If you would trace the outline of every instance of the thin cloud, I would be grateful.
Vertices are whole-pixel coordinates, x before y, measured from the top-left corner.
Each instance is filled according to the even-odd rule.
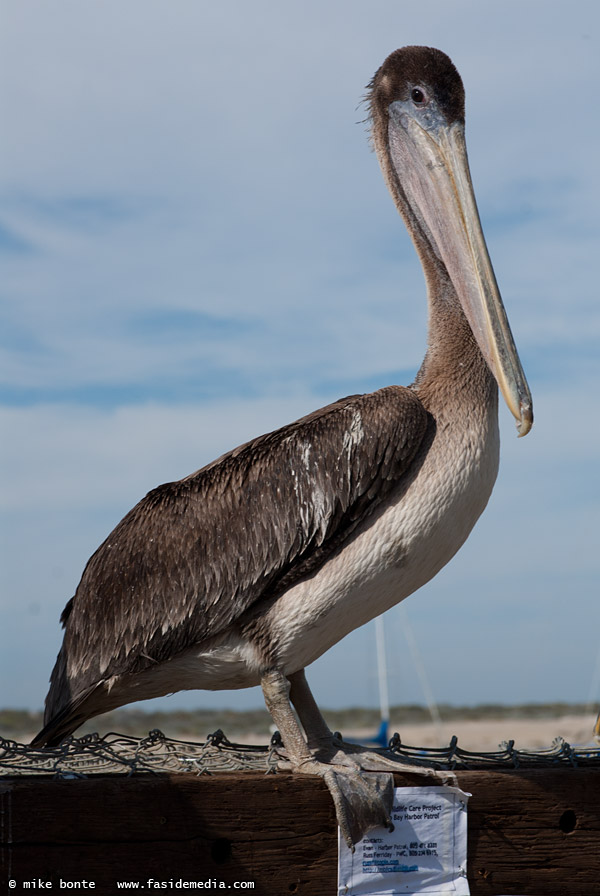
[[[597,81],[597,4],[576,0],[566,12],[539,1],[494,9],[470,0],[451,4],[426,0],[413,9],[383,0],[368,5],[338,0],[274,7],[271,2],[204,4],[181,0],[172,16],[158,0],[83,6],[75,0],[34,1],[4,10],[0,93],[4,126],[0,232],[3,363],[4,579],[5,657],[28,659],[17,700],[38,707],[60,638],[57,616],[72,592],[87,558],[121,516],[152,486],[190,472],[241,441],[285,423],[343,394],[411,380],[425,351],[424,281],[415,255],[386,191],[361,120],[364,86],[389,51],[405,43],[436,45],[449,52],[464,77],[467,93],[467,136],[475,187],[495,269],[534,395],[536,426],[527,440],[518,440],[503,411],[503,461],[497,488],[478,528],[453,564],[408,603],[418,639],[427,641],[434,689],[443,700],[456,693],[446,670],[451,661],[461,677],[459,702],[493,699],[526,699],[587,698],[586,670],[552,660],[571,624],[563,593],[576,580],[569,608],[589,622],[583,635],[587,653],[594,653],[597,568],[588,533],[596,531],[593,483],[600,438],[596,421],[600,316],[595,290],[598,118],[590,114],[588,85]],[[308,674],[330,704],[345,700],[356,654],[374,649],[365,629],[321,659]],[[261,700],[243,695],[185,696],[180,701]],[[409,700],[419,684],[408,677],[398,701]],[[497,682],[509,648],[512,670]],[[543,613],[544,646],[534,634]],[[355,680],[356,693],[368,697],[366,683]]]

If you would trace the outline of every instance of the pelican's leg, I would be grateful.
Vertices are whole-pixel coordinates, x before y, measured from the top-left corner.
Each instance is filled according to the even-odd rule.
[[[290,675],[289,680],[291,685],[290,698],[297,712],[307,737],[308,746],[322,761],[338,765],[345,765],[366,771],[392,771],[415,774],[426,777],[435,777],[443,783],[456,783],[454,773],[437,771],[427,767],[410,764],[401,758],[390,755],[384,757],[378,750],[359,745],[345,742],[332,734],[318,707],[307,682],[304,669]]]
[[[294,770],[301,773],[318,775],[325,781],[333,800],[337,818],[342,834],[350,847],[361,839],[371,828],[391,825],[391,811],[393,803],[393,777],[389,774],[370,774],[366,777],[356,768],[333,765],[319,761],[313,757],[290,705],[290,681],[278,670],[269,670],[260,678],[266,705],[282,737],[289,761]],[[321,723],[326,726],[321,716]]]
[[[312,751],[330,749],[334,741],[334,737],[318,707],[307,682],[304,669],[289,675],[290,689],[290,698],[297,712],[307,737],[308,745]]]

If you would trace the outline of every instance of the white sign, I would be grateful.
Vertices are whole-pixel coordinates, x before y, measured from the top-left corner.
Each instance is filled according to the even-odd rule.
[[[470,896],[466,875],[467,843],[467,803],[469,795],[455,787],[439,786],[435,787],[396,787],[392,815],[394,829],[391,833],[385,828],[375,828],[351,851],[341,836],[339,843],[338,881],[338,896],[410,896],[414,894]]]

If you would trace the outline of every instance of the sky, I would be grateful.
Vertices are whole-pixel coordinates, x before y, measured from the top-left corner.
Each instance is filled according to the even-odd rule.
[[[511,414],[501,405],[501,468],[491,501],[464,548],[432,582],[385,615],[391,703],[424,703],[427,688],[438,703],[600,702],[599,511],[600,310],[594,273],[598,247],[600,15],[594,0],[483,3],[472,0],[266,2],[175,0],[52,0],[4,0],[0,33],[0,108],[3,124],[0,170],[1,509],[0,706],[41,709],[61,637],[58,615],[74,591],[87,559],[126,512],[154,485],[183,477],[234,446],[347,394],[411,382],[426,350],[426,303],[422,270],[371,152],[362,99],[371,76],[391,51],[408,43],[435,46],[450,54],[466,83],[468,152],[484,233],[533,397],[536,423],[527,438],[518,440]],[[321,707],[378,704],[373,623],[349,635],[307,670]],[[226,693],[187,692],[152,702],[153,709],[262,706],[260,689]]]

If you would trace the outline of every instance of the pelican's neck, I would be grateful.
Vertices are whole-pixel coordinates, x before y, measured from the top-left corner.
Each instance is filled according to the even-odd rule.
[[[426,355],[413,385],[427,408],[433,412],[449,401],[457,402],[457,394],[472,403],[497,408],[497,384],[474,338],[445,265],[432,246],[432,237],[423,221],[407,200],[391,160],[388,142],[378,130],[374,130],[374,141],[381,167],[390,193],[410,235],[422,265],[427,286],[429,315],[428,320],[428,347]]]
[[[497,416],[498,392],[496,382],[476,342],[461,306],[455,290],[444,267],[430,258],[424,266],[427,281],[429,310],[427,352],[413,385],[424,405],[437,417],[440,413],[444,416],[453,413],[460,417],[473,413]]]
[[[495,415],[497,420],[498,391],[496,382],[476,342],[447,269],[433,245],[433,238],[424,220],[408,200],[391,157],[387,129],[375,127],[373,134],[373,140],[388,189],[411,237],[423,268],[427,286],[429,315],[428,322],[428,349],[413,386],[426,407],[437,417],[439,413],[454,412],[456,419],[460,417],[456,406],[478,408],[481,412],[480,419]]]

